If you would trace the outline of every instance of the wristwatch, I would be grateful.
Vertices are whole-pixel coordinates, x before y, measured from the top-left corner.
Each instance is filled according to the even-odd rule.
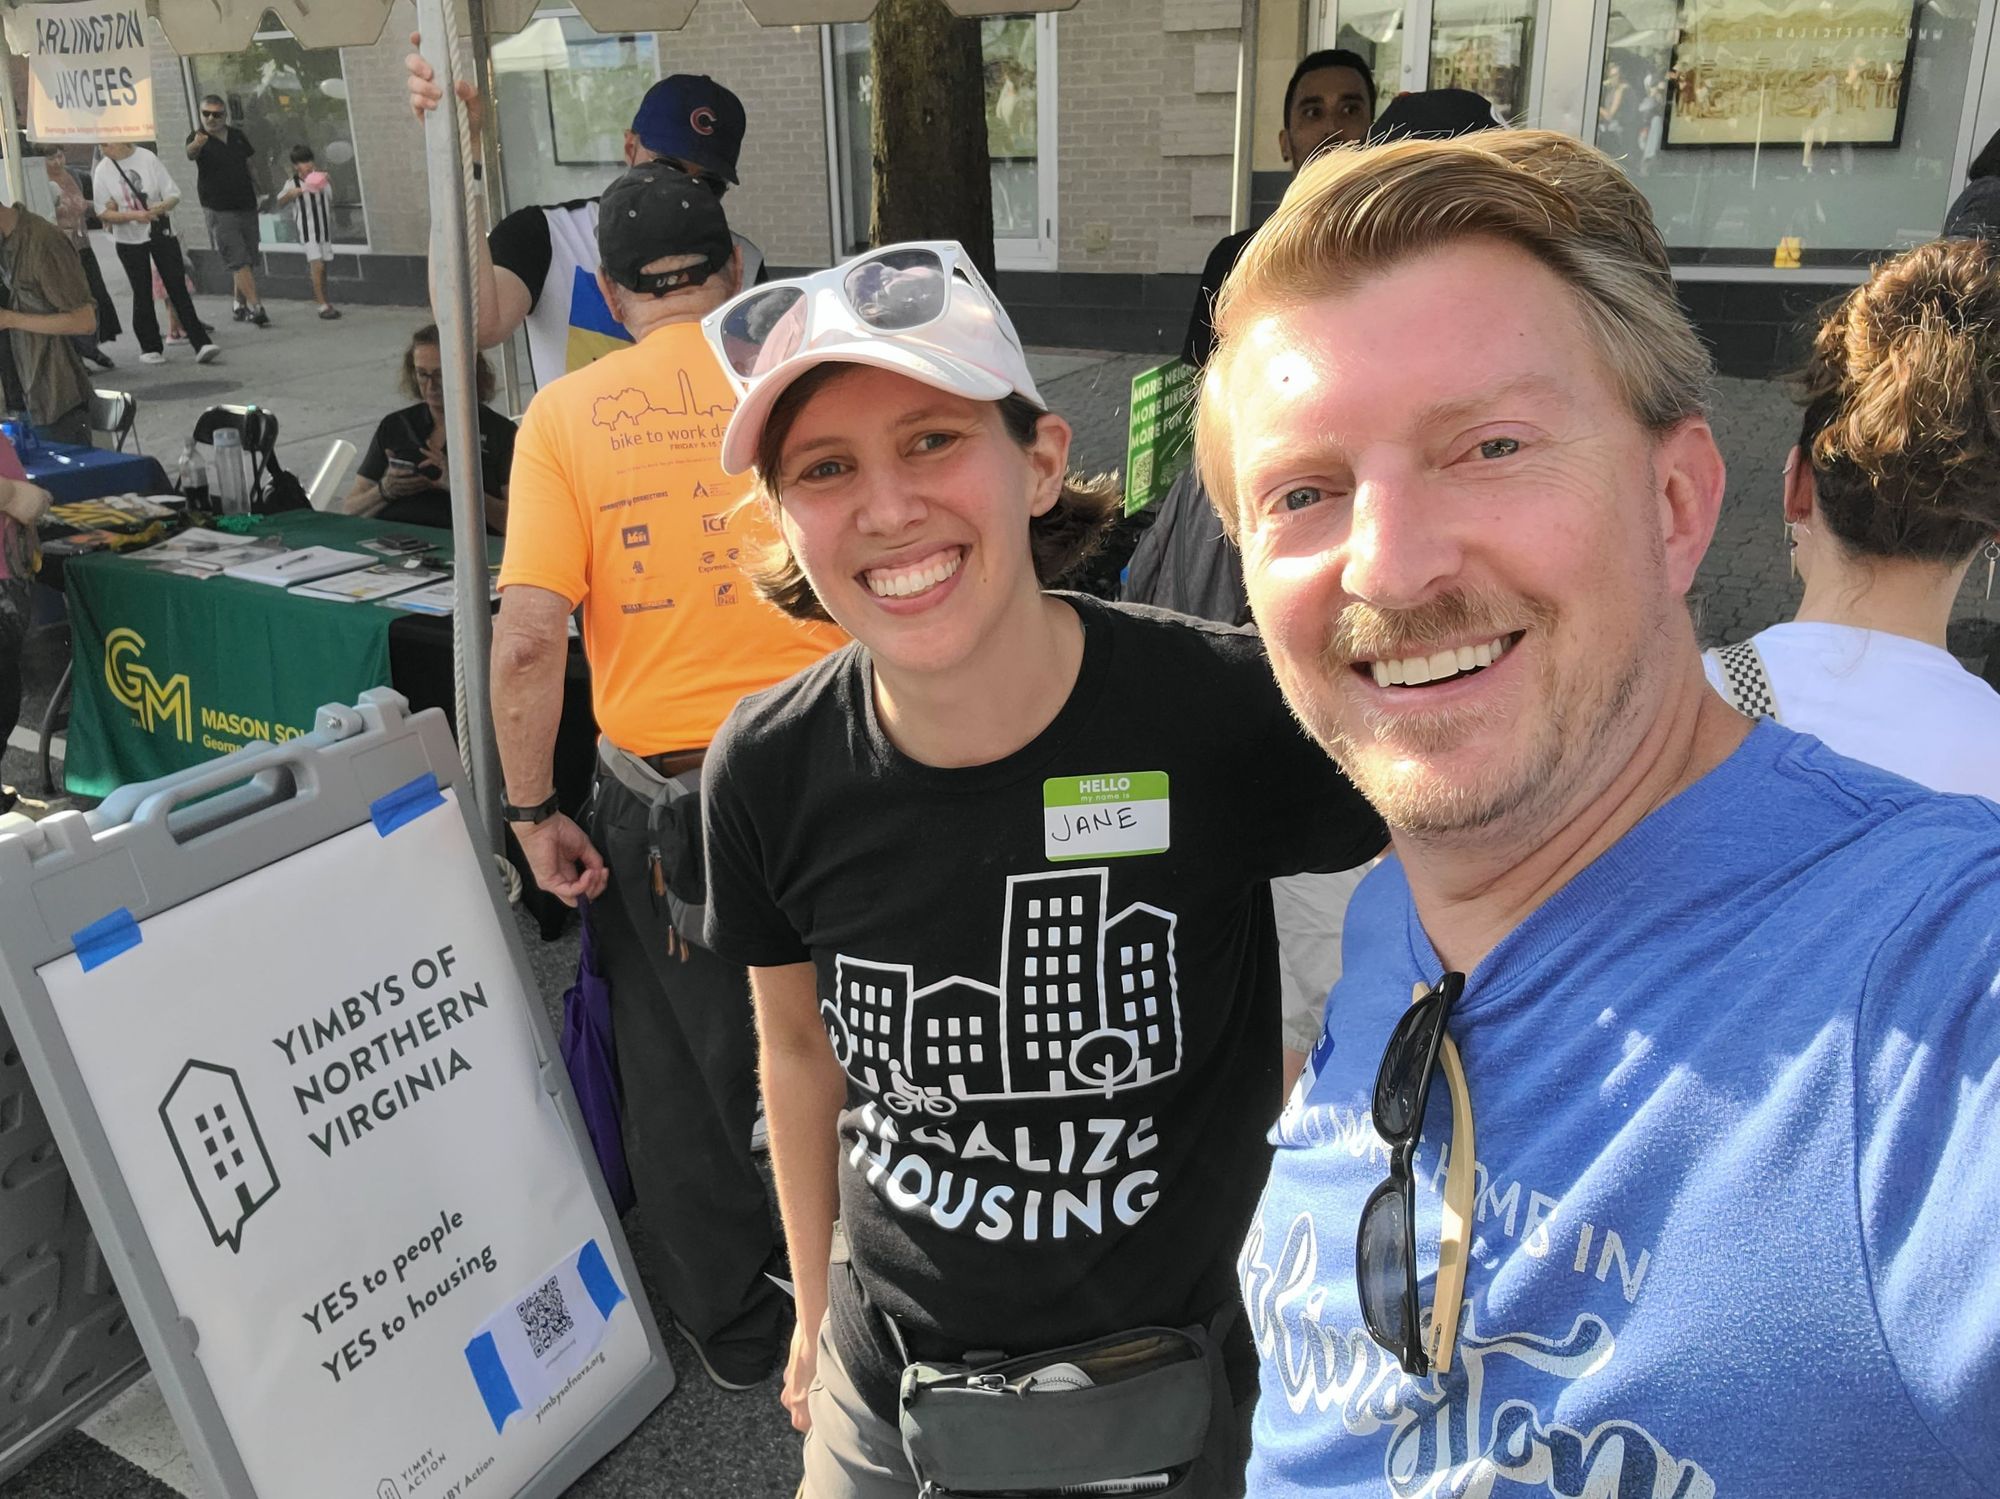
[[[538,824],[549,819],[559,810],[557,794],[553,790],[545,800],[529,806],[519,806],[503,801],[500,808],[504,820],[509,823],[521,823]]]

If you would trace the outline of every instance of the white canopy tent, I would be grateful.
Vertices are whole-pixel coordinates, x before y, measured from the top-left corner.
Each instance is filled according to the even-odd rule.
[[[454,505],[454,548],[460,559],[485,557],[484,523],[474,499],[482,491],[477,434],[473,286],[470,270],[471,185],[465,168],[470,149],[462,109],[435,112],[426,121],[426,157],[430,187],[430,259],[447,401],[446,440]],[[387,26],[394,0],[143,0],[176,52],[183,56],[246,51],[270,14],[305,47],[373,46]],[[486,567],[465,565],[456,570],[455,642],[458,672],[459,737],[482,823],[497,836],[502,787],[489,705],[490,610]],[[529,25],[541,0],[417,0],[418,30],[448,100],[456,80],[478,78],[470,48],[472,38],[514,34]],[[1252,100],[1258,0],[1241,0],[1232,228],[1245,227],[1249,204]],[[681,29],[702,0],[569,0],[587,23],[600,33]],[[763,26],[782,27],[859,22],[871,18],[878,0],[706,0],[709,4],[741,3]],[[954,14],[970,17],[1072,9],[1078,0],[944,0]],[[21,165],[8,129],[7,173],[13,201],[21,201]],[[10,66],[0,66],[0,119],[14,119]]]

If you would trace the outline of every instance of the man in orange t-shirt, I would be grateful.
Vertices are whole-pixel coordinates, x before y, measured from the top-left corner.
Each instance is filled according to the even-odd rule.
[[[602,196],[598,228],[600,289],[636,342],[542,388],[525,414],[514,451],[501,606],[494,630],[492,697],[507,798],[505,811],[541,887],[567,901],[591,897],[590,923],[610,988],[627,1157],[661,1296],[715,1383],[734,1390],[762,1382],[787,1346],[784,1298],[764,1273],[781,1267],[765,1191],[749,1147],[757,1091],[746,973],[699,946],[700,865],[698,791],[702,753],[740,697],[780,682],[843,642],[837,630],[795,622],[755,596],[741,565],[770,532],[757,511],[738,507],[748,482],[724,476],[719,449],[735,397],[698,324],[737,289],[741,263],[717,198],[678,170],[655,162],[631,169]],[[588,832],[558,811],[551,787],[569,615],[580,606],[601,743]]]

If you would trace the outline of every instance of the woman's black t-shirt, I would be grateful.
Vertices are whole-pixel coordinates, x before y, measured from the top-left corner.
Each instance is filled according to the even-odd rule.
[[[435,426],[435,418],[426,402],[418,402],[383,417],[356,471],[358,477],[379,483],[386,474],[391,456],[420,463]],[[483,403],[478,407],[482,481],[486,493],[499,496],[507,487],[517,429],[513,421]],[[452,521],[448,479],[441,479],[428,490],[399,498],[391,498],[376,518],[393,524],[420,525],[451,529]]]
[[[1233,1260],[1269,1166],[1265,1132],[1280,1105],[1277,955],[1267,880],[1305,870],[1354,867],[1385,845],[1382,822],[1290,717],[1255,634],[1066,594],[1085,627],[1082,667],[1069,699],[1046,729],[1018,752],[988,765],[945,770],[911,761],[886,740],[875,715],[868,654],[857,644],[738,706],[710,749],[705,778],[709,946],[748,967],[816,964],[822,1019],[849,1080],[841,1133],[841,1214],[852,1261],[830,1277],[835,1343],[863,1393],[886,1415],[901,1365],[874,1312],[894,1317],[915,1357],[956,1358],[974,1349],[1032,1353],[1134,1326],[1193,1322],[1234,1297]]]

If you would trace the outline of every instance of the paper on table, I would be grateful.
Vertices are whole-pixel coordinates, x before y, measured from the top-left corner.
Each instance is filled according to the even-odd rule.
[[[385,599],[393,595],[434,584],[441,575],[435,570],[414,570],[398,565],[378,565],[301,585],[292,590],[296,595],[342,602],[359,602]]]
[[[453,612],[455,605],[455,581],[450,577],[424,588],[398,595],[387,601],[391,607],[435,615],[447,615]],[[497,601],[500,595],[497,587],[489,587],[489,601]]]
[[[346,552],[323,546],[311,546],[227,568],[224,576],[271,586],[285,587],[370,566],[374,560],[368,553]]]

